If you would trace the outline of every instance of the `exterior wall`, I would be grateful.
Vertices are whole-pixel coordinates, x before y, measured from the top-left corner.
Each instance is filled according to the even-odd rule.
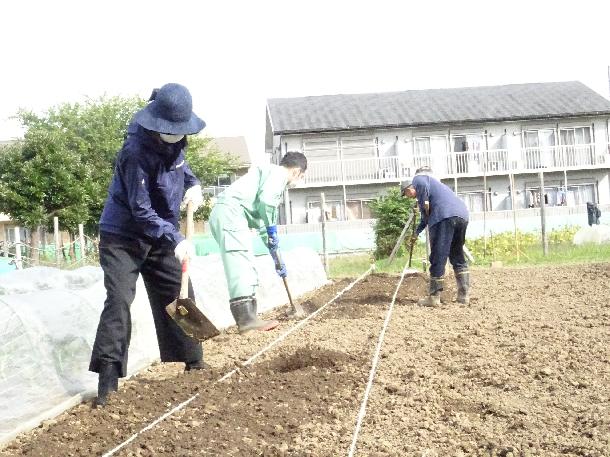
[[[315,188],[304,188],[290,189],[288,192],[293,224],[305,223],[308,222],[307,211],[310,203],[321,201],[320,193],[324,192],[327,206],[330,206],[330,202],[338,202],[342,207],[344,200],[343,188],[339,186]],[[373,200],[386,192],[389,187],[396,187],[396,184],[372,184],[370,185],[346,186],[345,193],[348,201],[353,200]]]
[[[606,173],[605,176],[601,176],[599,180],[598,184],[599,204],[610,204],[610,173]]]
[[[6,229],[8,226],[9,225],[5,222],[0,222],[0,242],[4,242],[6,239]]]
[[[383,157],[398,156],[399,132],[390,130],[388,131],[381,131],[373,132],[377,139],[377,148],[379,157]]]
[[[303,137],[300,135],[293,135],[291,136],[283,137],[282,150],[288,152],[288,151],[303,152]],[[335,157],[330,157],[330,159],[337,158]]]
[[[14,227],[14,223],[11,221],[10,217],[4,214],[0,213],[0,241],[4,242],[7,238],[6,237],[6,232],[8,228],[10,228]]]

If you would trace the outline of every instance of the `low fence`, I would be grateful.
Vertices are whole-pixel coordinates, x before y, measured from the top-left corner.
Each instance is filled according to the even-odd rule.
[[[536,208],[501,211],[475,212],[470,214],[470,222],[468,227],[467,238],[478,238],[491,233],[512,232],[516,228],[522,232],[533,232],[541,230],[541,208]],[[584,227],[588,225],[588,221],[586,205],[578,205],[573,207],[559,206],[554,207],[546,206],[544,210],[546,230],[560,229],[567,226]],[[610,223],[610,204],[598,205],[602,213],[601,223]]]
[[[374,237],[374,228],[375,220],[345,221],[326,222],[326,248],[327,254],[334,255],[366,251],[374,249],[375,242]],[[322,223],[314,224],[299,224],[278,226],[278,234],[280,238],[280,249],[289,250],[299,247],[307,247],[321,254],[323,253],[324,243],[322,235]],[[195,234],[193,241],[198,255],[206,255],[218,253],[219,248],[206,226],[206,232],[202,234]],[[255,255],[268,255],[268,249],[257,232],[253,231],[251,235]]]
[[[16,269],[21,269],[33,266],[52,266],[69,269],[76,268],[90,262],[98,261],[98,241],[84,234],[83,224],[79,224],[79,236],[74,240],[67,243],[62,242],[56,217],[55,224],[54,243],[34,244],[32,240],[21,240],[21,227],[14,227],[14,241],[0,241],[0,273]]]
[[[16,269],[21,269],[33,266],[51,266],[68,269],[76,268],[94,261],[98,258],[98,241],[90,237],[86,236],[83,243],[84,249],[81,248],[81,242],[77,241],[62,244],[59,249],[56,249],[55,244],[48,244],[41,248],[37,248],[25,242],[0,242],[0,252],[2,252],[2,257],[0,257],[0,273]]]
[[[12,243],[0,242],[0,274],[7,271],[38,265],[70,269],[89,263],[96,263],[98,258],[98,240],[82,234],[78,239],[70,243],[64,243],[57,250],[55,244],[50,244],[42,248],[36,248],[18,239]],[[541,231],[541,208],[532,208],[504,211],[477,212],[471,213],[467,236],[469,240],[506,232],[513,232],[515,228],[524,233]],[[374,219],[326,222],[326,253],[331,255],[371,251],[375,249]],[[321,223],[278,225],[282,250],[289,250],[299,247],[307,247],[321,254],[325,251]],[[568,226],[583,227],[587,226],[587,217],[586,204],[573,207],[545,207],[546,232]],[[205,224],[203,233],[196,234],[193,239],[197,255],[202,256],[218,253],[219,247],[209,232],[209,226]],[[268,250],[258,234],[252,231],[252,242],[255,255],[266,255]],[[602,212],[601,223],[610,224],[610,204],[599,205]],[[16,227],[16,238],[19,231]]]

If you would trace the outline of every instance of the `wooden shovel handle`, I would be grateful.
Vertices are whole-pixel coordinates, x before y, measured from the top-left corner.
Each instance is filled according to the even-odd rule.
[[[189,275],[188,271],[189,267],[189,260],[187,256],[182,263],[182,268],[181,285],[179,298],[183,299],[184,298],[188,298],[188,293]]]
[[[182,261],[182,272],[180,293],[179,298],[188,298],[189,267],[190,261],[188,256]],[[186,213],[187,211],[186,224],[186,239],[191,242],[194,227],[193,226],[193,208],[192,203],[190,200],[187,204]]]
[[[293,301],[286,277],[282,277],[283,281],[291,306],[294,311],[298,316],[302,316],[305,314],[303,309],[301,305],[298,303]]]

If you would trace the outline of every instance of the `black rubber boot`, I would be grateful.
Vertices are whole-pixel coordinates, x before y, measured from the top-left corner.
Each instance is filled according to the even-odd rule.
[[[98,379],[98,395],[95,404],[98,406],[105,406],[107,402],[108,393],[118,391],[119,367],[117,363],[104,361],[100,365],[100,369]]]
[[[197,360],[199,361],[189,362],[185,362],[185,371],[200,370],[209,369],[210,367],[209,365],[202,360]]]
[[[257,304],[255,296],[249,296],[247,297],[239,297],[230,300],[230,309],[234,319],[237,323],[240,335],[253,330],[262,331],[268,331],[276,328],[280,323],[276,320],[262,320],[257,317]]]
[[[429,295],[419,300],[418,305],[432,307],[441,305],[441,292],[443,289],[443,278],[430,277],[429,284]]]
[[[470,296],[469,298],[470,281],[469,270],[463,270],[459,272],[456,271],[455,274],[457,286],[457,302],[464,304],[469,304]]]

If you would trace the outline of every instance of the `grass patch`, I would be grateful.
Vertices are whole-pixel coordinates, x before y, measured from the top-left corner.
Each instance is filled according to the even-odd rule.
[[[501,261],[507,266],[529,266],[578,263],[610,262],[610,244],[604,244],[600,245],[592,244],[577,246],[570,243],[550,244],[548,256],[543,255],[542,246],[531,246],[521,250],[518,259],[514,252],[499,255],[475,258],[475,263],[470,267],[489,267],[494,260]],[[355,277],[367,270],[373,261],[372,254],[354,254],[350,255],[338,256],[329,259],[329,265],[330,269],[329,276],[333,279],[348,277]],[[390,265],[387,258],[375,261],[377,272],[393,274],[400,274],[403,268],[408,261],[408,255],[396,257]],[[422,271],[422,261],[425,257],[425,249],[422,242],[415,247],[411,267]]]
[[[544,256],[542,247],[529,247],[520,251],[518,259],[515,254],[494,259],[501,260],[506,265],[525,265],[523,266],[575,263],[606,262],[610,261],[610,244],[590,244],[577,246],[570,244],[561,244],[559,245],[549,245],[548,255]],[[483,266],[490,266],[492,258],[477,259],[477,264]]]
[[[342,255],[331,257],[329,260],[329,274],[330,278],[336,279],[348,277],[357,277],[369,268],[373,260],[371,254],[350,254],[346,255]]]

